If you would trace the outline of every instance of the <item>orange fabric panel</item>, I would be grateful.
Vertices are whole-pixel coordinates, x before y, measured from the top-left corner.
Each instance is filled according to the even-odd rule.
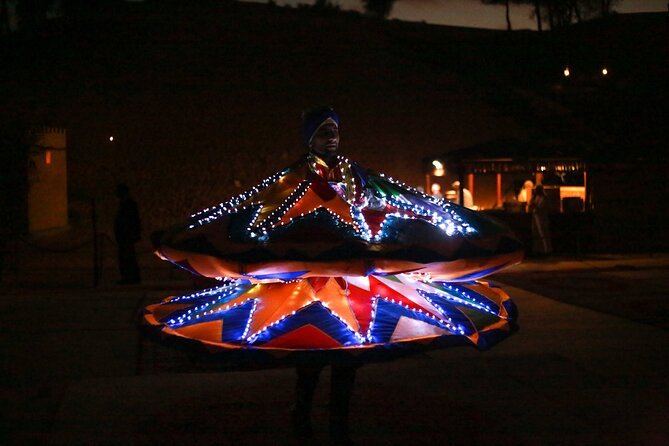
[[[216,321],[206,322],[175,328],[174,331],[179,334],[186,337],[199,340],[220,343],[222,334],[223,322],[221,319]]]
[[[341,288],[338,282],[334,278],[330,278],[325,285],[316,295],[323,305],[333,311],[349,325],[354,330],[359,332],[360,328],[356,317],[349,304],[346,290]]]
[[[280,206],[299,184],[300,182],[304,180],[304,176],[297,172],[290,172],[282,177],[269,187],[259,193],[251,199],[248,200],[242,205],[259,204],[263,206],[253,225],[255,228],[266,219],[276,208]]]
[[[156,305],[151,308],[151,311],[154,317],[159,321],[161,320],[170,314],[181,309],[188,308],[191,304],[178,304],[168,304]]]
[[[279,321],[282,317],[300,309],[315,299],[315,296],[312,288],[305,280],[291,283],[273,283],[257,285],[251,292],[247,293],[247,297],[259,297],[256,308],[250,326],[249,335],[253,335],[265,327],[275,322]]]
[[[350,212],[350,208],[349,204],[335,193],[332,199],[325,201],[316,193],[312,186],[307,191],[303,197],[281,217],[280,224],[287,224],[293,219],[312,212],[321,207],[325,207],[332,213],[336,215],[343,221],[349,224],[355,223]]]

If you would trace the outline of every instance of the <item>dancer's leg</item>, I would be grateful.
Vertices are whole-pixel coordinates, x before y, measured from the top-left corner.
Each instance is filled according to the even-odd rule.
[[[298,366],[296,369],[297,373],[296,394],[295,408],[292,413],[293,432],[296,437],[301,438],[307,438],[312,436],[311,415],[314,392],[321,372],[323,368],[322,364],[314,366]]]
[[[349,422],[348,424],[350,402],[355,382],[355,378],[357,367],[351,366],[340,366],[332,365],[332,371],[330,405],[330,432],[331,436],[336,443],[343,444],[350,443],[349,434]]]

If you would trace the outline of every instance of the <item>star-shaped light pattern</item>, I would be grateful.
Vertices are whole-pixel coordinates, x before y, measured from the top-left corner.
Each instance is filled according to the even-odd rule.
[[[471,281],[521,260],[520,246],[501,228],[483,217],[443,200],[438,200],[389,177],[369,171],[341,156],[329,165],[311,153],[288,168],[269,177],[255,187],[227,201],[192,215],[188,222],[167,232],[158,245],[156,254],[196,274],[219,279],[221,285],[203,291],[169,298],[145,309],[145,321],[167,335],[193,340],[213,349],[240,349],[264,351],[350,349],[355,353],[370,348],[410,342],[435,345],[464,343],[486,348],[508,335],[514,327],[515,307],[505,292],[487,282]]]
[[[221,286],[183,296],[171,297],[159,304],[147,307],[145,317],[150,324],[158,326],[166,333],[191,338],[225,348],[307,349],[356,347],[361,348],[392,343],[412,341],[428,342],[445,336],[458,337],[464,342],[484,347],[509,333],[514,312],[513,304],[503,291],[485,282],[458,284],[420,280],[404,275],[394,276],[341,277],[318,277],[284,282],[254,283],[244,279],[226,280]]]
[[[263,180],[260,184],[230,200],[192,215],[189,229],[208,224],[227,214],[235,214],[250,208],[255,209],[246,227],[248,237],[267,242],[268,233],[272,230],[323,209],[340,223],[351,226],[359,237],[368,242],[383,242],[384,229],[394,221],[404,219],[421,220],[440,228],[448,237],[457,234],[469,234],[477,232],[448,201],[437,199],[382,174],[369,173],[363,174],[347,158],[339,157],[331,170],[321,162],[313,162],[281,171]]]

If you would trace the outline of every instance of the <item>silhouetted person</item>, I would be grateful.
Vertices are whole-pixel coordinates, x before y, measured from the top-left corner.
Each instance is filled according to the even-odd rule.
[[[552,247],[548,214],[548,208],[544,189],[542,185],[537,185],[531,199],[529,206],[529,210],[532,215],[532,226],[533,252],[539,255],[546,256],[552,254]]]
[[[141,278],[136,256],[135,245],[141,238],[141,224],[137,204],[131,196],[128,187],[124,184],[117,184],[115,195],[119,200],[119,205],[115,219],[114,226],[114,232],[118,250],[118,262],[121,278],[117,283],[120,284],[136,284],[141,282]]]
[[[357,366],[353,365],[341,365],[331,364],[330,413],[329,427],[331,437],[336,444],[346,444],[350,443],[348,422],[350,402],[355,382]],[[302,439],[310,438],[313,434],[311,424],[311,415],[314,394],[320,375],[326,364],[315,364],[307,366],[297,366],[296,398],[295,407],[292,414],[293,430],[296,437]]]
[[[463,187],[461,192],[460,190],[461,186],[460,181],[456,181],[452,183],[453,190],[456,192],[456,198],[455,203],[463,206],[470,209],[473,208],[473,198],[471,193],[468,189]],[[460,194],[462,191],[463,203],[460,203]]]
[[[523,208],[523,212],[529,211],[529,204],[532,198],[532,193],[534,186],[533,182],[527,179],[523,184],[523,185],[518,195],[518,201],[522,204]]]
[[[335,166],[337,162],[337,153],[339,145],[339,117],[331,107],[319,107],[303,112],[303,134],[304,142],[309,150],[309,154],[324,162],[327,166],[317,167],[322,173],[327,176],[326,170]],[[331,367],[330,418],[330,435],[336,444],[350,444],[348,426],[349,407],[355,380],[357,365],[338,364]],[[292,416],[293,431],[296,437],[303,439],[312,437],[311,416],[313,397],[321,372],[327,364],[323,362],[306,365],[297,366],[296,401]]]

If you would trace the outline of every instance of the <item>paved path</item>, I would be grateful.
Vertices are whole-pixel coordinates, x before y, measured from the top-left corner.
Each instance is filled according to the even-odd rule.
[[[651,256],[630,256],[612,255],[578,259],[557,259],[533,260],[517,265],[494,276],[496,280],[547,296],[553,299],[663,328],[669,331],[669,256],[662,254]]]
[[[520,331],[487,353],[465,348],[436,351],[388,363],[368,365],[359,370],[352,410],[352,437],[360,444],[544,445],[549,444],[669,444],[669,333],[663,329],[563,303],[512,287],[506,287],[521,309]],[[217,373],[194,368],[183,355],[138,337],[135,314],[145,303],[157,301],[169,293],[157,285],[126,289],[111,287],[99,290],[44,290],[20,291],[0,297],[0,352],[4,355],[0,371],[4,438],[0,444],[124,445],[175,444],[295,444],[290,437],[288,417],[295,377],[293,370]],[[325,373],[316,397],[314,444],[327,443],[327,399],[328,377]]]

